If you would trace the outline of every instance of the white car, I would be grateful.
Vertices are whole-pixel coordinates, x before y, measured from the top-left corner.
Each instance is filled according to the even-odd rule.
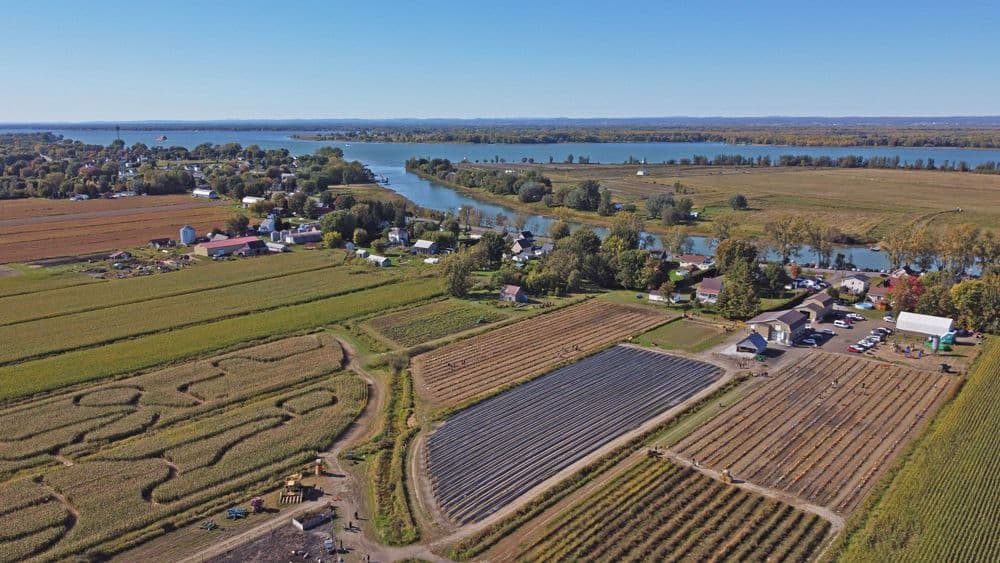
[[[889,314],[888,314],[883,317],[883,321],[891,323],[895,323],[893,315]]]
[[[816,340],[812,338],[806,338],[801,341],[801,344],[815,347],[818,344]]]
[[[834,330],[827,328],[820,331],[824,334],[830,336],[836,336],[837,333]]]
[[[833,324],[837,327],[846,329],[851,328],[851,326],[848,322],[841,320],[837,319],[839,320],[835,320]]]
[[[851,319],[857,321],[863,321],[866,319],[863,315],[855,313],[849,313],[845,315],[846,318]]]

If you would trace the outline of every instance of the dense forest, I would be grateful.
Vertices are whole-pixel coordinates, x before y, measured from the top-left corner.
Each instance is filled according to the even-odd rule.
[[[209,186],[223,194],[238,198],[248,195],[262,195],[267,189],[300,190],[309,194],[321,192],[331,185],[369,183],[375,181],[372,172],[360,162],[344,160],[340,148],[324,147],[312,155],[292,156],[287,149],[262,150],[257,144],[244,147],[237,143],[216,144],[206,143],[193,148],[148,146],[140,142],[127,147],[121,140],[107,146],[87,144],[49,133],[14,134],[0,134],[0,199],[31,197],[64,198],[79,194],[94,197],[126,191],[142,194],[155,195],[187,192],[197,186]]]
[[[444,126],[430,127],[403,125],[347,130],[299,137],[318,140],[349,141],[497,144],[540,144],[578,142],[601,143],[628,142],[721,142],[733,144],[792,145],[802,146],[933,147],[1000,148],[1000,128],[981,128],[914,126],[907,127],[891,126],[876,127],[862,126],[756,126],[734,127],[678,127],[522,126]]]

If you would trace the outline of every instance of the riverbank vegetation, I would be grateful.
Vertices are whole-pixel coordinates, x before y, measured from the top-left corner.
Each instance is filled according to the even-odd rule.
[[[741,127],[613,126],[544,126],[498,125],[478,127],[474,126],[421,126],[399,125],[295,136],[302,139],[332,141],[418,143],[521,144],[647,142],[706,142],[736,144],[860,147],[961,147],[1000,148],[1000,127],[861,126],[745,126]]]

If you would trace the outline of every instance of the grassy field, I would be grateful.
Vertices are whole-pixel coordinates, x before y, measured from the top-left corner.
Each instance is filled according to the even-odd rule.
[[[405,280],[360,292],[320,299],[281,308],[222,320],[205,322],[184,328],[155,334],[0,367],[0,402],[104,377],[132,372],[213,352],[245,343],[294,333],[428,299],[441,293],[440,281],[428,278]]]
[[[14,265],[0,266],[0,298],[24,295],[88,284],[97,283],[98,280],[86,275],[71,271],[64,267],[34,268],[16,264]]]
[[[509,314],[491,304],[478,303],[449,299],[378,317],[364,323],[373,331],[403,347],[408,347],[427,342],[453,334],[509,318]]]
[[[1000,412],[996,407],[1000,394],[1000,342],[992,336],[985,351],[968,374],[968,380],[956,399],[942,410],[880,500],[845,545],[839,561],[1000,561],[1000,537],[997,533],[997,511],[1000,506],[1000,490],[996,483],[997,452],[1000,447]]]
[[[704,211],[708,218],[731,211],[727,200],[737,192],[748,197],[751,209],[739,214],[739,232],[751,236],[762,234],[764,224],[792,213],[820,222],[865,239],[877,239],[889,228],[902,223],[928,223],[935,226],[967,222],[995,230],[1000,212],[1000,177],[992,175],[901,170],[851,169],[689,167],[648,165],[649,176],[635,176],[637,166],[615,165],[535,165],[539,170],[552,179],[554,188],[574,185],[582,180],[592,179],[611,190],[615,201],[635,204],[644,213],[642,202],[652,194],[672,192],[672,185],[678,180],[690,188],[690,192],[676,197],[691,197],[696,211]],[[601,223],[608,220],[593,213],[582,213],[563,208],[549,209],[541,203],[521,204],[512,196],[503,200],[524,209],[546,214],[564,214],[569,218]],[[710,221],[695,223],[694,231],[710,232]],[[659,230],[658,221],[650,221],[652,230]]]
[[[52,277],[53,289],[46,289],[46,278],[38,279],[39,287],[25,282],[24,287],[34,289],[33,293],[0,298],[0,307],[4,312],[0,325],[5,325],[98,309],[105,309],[121,305],[161,299],[181,295],[190,295],[193,303],[206,290],[231,287],[235,291],[239,291],[241,285],[250,288],[250,282],[272,279],[287,279],[290,275],[333,267],[343,261],[343,253],[310,252],[277,254],[256,259],[222,262],[204,260],[184,270],[158,275],[106,281],[84,285],[78,284],[62,287],[54,282],[63,280],[98,281],[86,276],[70,274]],[[1,288],[6,280],[0,279]]]
[[[713,325],[685,320],[678,320],[659,327],[641,335],[634,340],[641,345],[653,346],[667,350],[682,350],[690,352],[699,352],[712,346],[723,340],[725,334],[722,329]]]
[[[258,493],[277,477],[297,469],[327,448],[363,409],[368,397],[365,382],[351,372],[340,371],[344,352],[331,336],[320,334],[279,341],[230,354],[81,389],[74,393],[41,399],[0,410],[0,422],[11,430],[0,445],[0,464],[20,463],[19,469],[0,474],[0,498],[6,501],[0,511],[0,560],[63,560],[75,557],[101,558],[137,541],[169,531],[169,524],[194,520],[201,511]],[[28,470],[36,479],[16,475]]]

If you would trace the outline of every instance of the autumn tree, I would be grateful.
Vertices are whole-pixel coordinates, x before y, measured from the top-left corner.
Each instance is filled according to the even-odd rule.
[[[764,225],[765,233],[771,246],[782,258],[782,262],[787,264],[793,255],[797,254],[801,247],[805,231],[805,223],[800,217],[792,216],[787,216]]]
[[[755,276],[749,265],[742,261],[736,261],[726,275],[726,279],[718,298],[717,305],[719,313],[727,319],[747,319],[754,316],[758,310],[760,302],[755,290]]]

